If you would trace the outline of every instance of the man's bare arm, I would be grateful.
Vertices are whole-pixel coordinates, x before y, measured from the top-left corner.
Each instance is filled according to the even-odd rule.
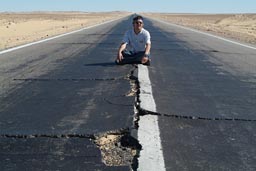
[[[145,55],[149,55],[151,47],[151,45],[152,44],[148,43],[146,45],[145,51]]]
[[[119,48],[117,56],[117,60],[121,61],[123,58],[122,51],[125,50],[126,46],[126,43],[122,43]]]

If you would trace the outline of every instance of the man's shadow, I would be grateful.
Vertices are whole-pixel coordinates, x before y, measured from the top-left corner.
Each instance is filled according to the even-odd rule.
[[[84,64],[84,66],[99,66],[110,67],[115,66],[117,65],[113,62],[106,62],[102,63],[94,63],[88,64]]]

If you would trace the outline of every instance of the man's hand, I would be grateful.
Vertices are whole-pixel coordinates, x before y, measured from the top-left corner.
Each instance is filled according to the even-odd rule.
[[[122,53],[118,53],[117,58],[118,61],[122,61],[123,57]]]
[[[148,63],[149,58],[145,56],[144,56],[141,61],[142,64],[146,63],[147,61]]]
[[[126,47],[126,43],[122,43],[119,48],[117,56],[117,59],[119,62],[123,60],[123,57],[122,52]]]

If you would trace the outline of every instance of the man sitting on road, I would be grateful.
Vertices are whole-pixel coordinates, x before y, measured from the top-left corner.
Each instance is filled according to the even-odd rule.
[[[150,65],[150,60],[149,58],[151,45],[150,34],[147,30],[143,28],[143,17],[141,16],[137,16],[133,18],[133,29],[127,31],[124,36],[121,44],[118,51],[117,58],[115,62],[120,65],[127,64],[139,64]]]

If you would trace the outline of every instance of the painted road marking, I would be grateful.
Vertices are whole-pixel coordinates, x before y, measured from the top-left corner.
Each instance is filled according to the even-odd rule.
[[[165,166],[163,154],[159,128],[158,123],[158,116],[152,115],[147,115],[143,116],[140,116],[138,132],[138,139],[141,145],[142,145],[142,149],[140,152],[138,171],[166,171]],[[156,106],[152,93],[152,89],[147,67],[143,65],[138,65],[138,78],[140,85],[140,98],[141,102],[140,105],[142,109],[146,109],[147,110],[156,112]]]

